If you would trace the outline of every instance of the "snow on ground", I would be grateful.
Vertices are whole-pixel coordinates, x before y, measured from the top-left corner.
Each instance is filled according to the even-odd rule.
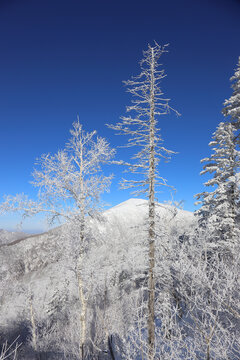
[[[28,296],[32,294],[34,308],[37,317],[44,319],[47,315],[47,308],[55,293],[64,298],[67,287],[67,296],[72,299],[77,298],[77,286],[74,271],[73,255],[77,250],[78,235],[73,240],[66,232],[67,227],[63,225],[44,234],[28,236],[19,241],[13,241],[20,238],[20,234],[16,235],[1,231],[1,242],[6,245],[0,246],[0,286],[1,290],[0,299],[0,317],[1,321],[0,327],[5,328],[18,319],[29,318],[29,309]],[[128,287],[129,276],[134,279],[133,272],[140,273],[144,266],[144,257],[143,244],[146,238],[147,208],[147,201],[139,199],[130,199],[104,212],[101,219],[88,219],[89,229],[87,253],[83,265],[83,276],[89,277],[90,272],[95,280],[92,291],[98,291],[94,288],[103,286],[106,279],[106,274],[114,273],[116,279],[125,279]],[[159,204],[156,209],[158,217],[158,231],[177,236],[188,233],[194,225],[194,217],[192,213],[174,208],[168,205]]]

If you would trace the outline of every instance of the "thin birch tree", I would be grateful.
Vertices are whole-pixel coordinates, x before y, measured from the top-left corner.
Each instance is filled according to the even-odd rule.
[[[131,162],[119,161],[118,164],[127,166],[128,171],[135,175],[132,180],[123,179],[121,185],[123,189],[139,188],[134,193],[135,195],[144,194],[148,197],[148,302],[148,337],[149,351],[148,358],[153,360],[155,349],[155,315],[154,311],[155,293],[155,281],[154,277],[155,255],[155,248],[156,228],[155,230],[156,216],[155,210],[156,202],[156,191],[158,186],[166,185],[166,180],[159,174],[158,167],[160,160],[167,160],[173,151],[168,150],[162,146],[162,139],[157,126],[157,119],[162,116],[166,115],[170,112],[169,99],[165,98],[160,86],[161,82],[166,76],[164,70],[160,68],[159,58],[167,51],[167,46],[160,46],[155,42],[154,46],[148,45],[148,49],[143,52],[143,58],[140,63],[141,71],[140,75],[134,77],[130,80],[123,82],[128,87],[127,90],[133,97],[131,105],[127,107],[127,112],[131,112],[135,114],[121,117],[121,121],[116,124],[107,125],[111,128],[117,131],[117,134],[126,135],[129,137],[125,147],[138,147],[138,152],[132,157]]]

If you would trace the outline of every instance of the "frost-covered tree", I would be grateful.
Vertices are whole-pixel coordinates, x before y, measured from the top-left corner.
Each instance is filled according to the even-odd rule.
[[[239,246],[232,255],[232,262],[226,262],[222,255],[221,249],[216,249],[212,254],[211,261],[203,255],[209,246],[208,234],[202,233],[203,236],[196,238],[190,237],[189,242],[183,243],[178,252],[178,260],[173,265],[178,278],[177,292],[181,301],[180,304],[183,310],[182,315],[176,325],[182,329],[180,332],[180,338],[182,335],[183,345],[182,349],[187,351],[184,357],[178,356],[173,359],[216,359],[220,360],[231,359],[238,359],[240,350],[239,335],[240,316],[239,301],[239,288],[240,284],[239,279]]]
[[[202,163],[205,163],[201,175],[208,173],[212,176],[204,185],[213,189],[211,191],[207,190],[196,195],[202,207],[196,212],[199,218],[200,225],[206,227],[212,243],[225,246],[233,244],[237,235],[237,219],[240,197],[238,168],[239,170],[240,153],[236,148],[234,141],[235,136],[234,131],[234,126],[230,123],[225,123],[221,122],[217,128],[213,135],[213,139],[209,144],[213,151],[210,156],[201,160]]]
[[[107,125],[119,134],[125,135],[129,136],[126,147],[136,147],[139,149],[132,158],[130,162],[119,161],[119,164],[127,166],[128,171],[132,172],[134,176],[132,180],[122,179],[122,188],[126,189],[139,188],[133,193],[137,194],[144,194],[149,198],[148,209],[148,244],[149,252],[148,257],[149,261],[148,274],[148,330],[149,352],[149,359],[153,358],[155,343],[155,323],[154,319],[155,285],[154,274],[155,260],[156,216],[155,211],[156,195],[156,191],[159,186],[166,185],[166,180],[159,174],[158,167],[160,160],[166,160],[173,152],[163,147],[162,143],[162,139],[157,126],[158,118],[169,113],[170,109],[169,103],[169,99],[164,97],[160,86],[162,79],[166,76],[164,72],[160,67],[159,59],[166,51],[166,46],[161,47],[156,42],[154,46],[149,45],[147,50],[143,52],[143,58],[140,63],[141,71],[140,75],[134,77],[130,80],[124,82],[128,87],[128,91],[133,97],[132,104],[127,107],[127,112],[135,113],[132,115],[121,117],[121,122],[114,125]]]
[[[38,190],[38,201],[30,200],[26,195],[18,195],[14,197],[9,196],[1,206],[1,211],[18,211],[23,212],[23,216],[31,216],[39,213],[43,213],[47,214],[48,222],[52,223],[58,219],[68,221],[74,229],[74,233],[78,232],[79,243],[77,256],[77,265],[76,272],[78,284],[79,298],[81,305],[80,321],[81,325],[81,332],[79,340],[80,348],[80,358],[84,358],[84,345],[86,338],[86,315],[87,307],[85,293],[85,288],[81,274],[84,254],[84,249],[86,245],[86,216],[93,216],[101,206],[100,197],[103,192],[108,190],[111,182],[112,176],[104,176],[102,169],[102,165],[108,163],[113,157],[115,152],[104,138],[96,137],[96,131],[86,132],[83,129],[78,119],[73,125],[73,129],[70,130],[71,136],[64,149],[58,151],[55,155],[45,154],[37,161],[37,167],[33,173],[34,180],[32,183]]]
[[[105,176],[102,170],[102,166],[111,160],[115,152],[104,138],[96,136],[96,130],[89,133],[84,131],[78,119],[70,131],[71,137],[63,150],[59,150],[55,155],[44,154],[37,160],[35,169],[33,173],[33,178],[32,185],[38,189],[38,197],[36,201],[29,199],[27,195],[21,194],[14,196],[7,196],[5,201],[0,205],[0,212],[4,212],[17,211],[22,212],[24,217],[31,216],[42,212],[46,214],[50,225],[58,220],[73,220],[80,223],[81,230],[79,235],[82,242],[84,235],[84,220],[86,215],[92,215],[101,208],[101,203],[100,198],[102,193],[108,191],[113,175]]]
[[[230,79],[232,82],[233,93],[231,97],[224,102],[224,107],[222,111],[224,115],[225,116],[230,118],[230,120],[234,126],[237,130],[240,130],[240,56],[239,59],[236,70],[234,74]]]

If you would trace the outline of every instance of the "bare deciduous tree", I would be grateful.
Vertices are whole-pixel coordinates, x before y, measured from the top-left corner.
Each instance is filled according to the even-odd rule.
[[[32,184],[39,189],[37,201],[30,200],[26,195],[18,195],[14,197],[9,196],[1,206],[1,211],[21,211],[25,217],[34,215],[42,212],[47,215],[49,223],[53,223],[58,219],[70,222],[78,232],[79,242],[76,271],[81,307],[80,321],[81,325],[81,332],[79,340],[80,358],[84,358],[84,344],[86,340],[86,311],[87,307],[83,280],[81,275],[82,265],[82,260],[86,236],[86,231],[85,226],[86,216],[93,216],[101,206],[100,197],[103,192],[108,190],[111,182],[112,176],[104,176],[102,169],[102,165],[108,163],[113,157],[115,152],[104,138],[96,137],[96,131],[88,133],[83,130],[79,120],[73,124],[73,128],[70,132],[72,136],[63,150],[59,150],[55,155],[45,154],[37,161],[38,168],[33,171],[34,180]]]

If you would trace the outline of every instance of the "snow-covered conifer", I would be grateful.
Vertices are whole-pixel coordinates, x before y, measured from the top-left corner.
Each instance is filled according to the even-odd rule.
[[[236,221],[238,213],[239,203],[240,198],[238,172],[240,157],[240,152],[236,148],[234,142],[235,134],[233,125],[230,123],[225,123],[221,122],[217,128],[213,135],[213,140],[209,144],[213,151],[210,156],[201,160],[202,163],[205,163],[201,175],[208,173],[213,176],[204,184],[207,187],[212,187],[211,191],[205,191],[196,195],[197,198],[202,206],[196,213],[199,217],[200,224],[207,228],[212,243],[226,245],[226,240],[229,244],[234,243],[234,239],[237,234],[237,226]]]
[[[237,130],[240,130],[240,56],[239,59],[236,70],[234,74],[230,79],[232,82],[233,93],[231,97],[224,102],[224,107],[222,111],[225,117],[230,117],[230,120],[233,124]]]
[[[148,207],[148,238],[149,250],[148,291],[149,295],[148,304],[148,330],[149,352],[149,359],[153,359],[155,348],[155,325],[154,320],[155,316],[154,312],[155,290],[154,272],[155,262],[155,243],[156,231],[155,227],[156,217],[155,213],[156,191],[159,186],[166,185],[166,180],[159,174],[158,167],[160,160],[166,160],[173,152],[163,147],[162,143],[162,139],[157,126],[157,119],[163,115],[168,114],[170,110],[169,99],[165,98],[160,87],[162,79],[166,76],[163,69],[160,69],[159,58],[167,51],[166,46],[161,47],[156,42],[154,46],[149,45],[147,50],[143,52],[143,58],[140,63],[141,69],[141,74],[125,82],[128,87],[128,91],[133,97],[131,105],[127,107],[127,112],[134,112],[134,116],[131,115],[122,117],[120,122],[114,125],[107,125],[112,129],[116,130],[118,134],[125,135],[129,137],[125,146],[129,148],[135,146],[140,150],[132,157],[131,162],[118,161],[119,164],[127,166],[128,171],[132,172],[135,176],[131,180],[123,179],[121,184],[123,189],[138,188],[133,194],[146,194],[149,200]]]

